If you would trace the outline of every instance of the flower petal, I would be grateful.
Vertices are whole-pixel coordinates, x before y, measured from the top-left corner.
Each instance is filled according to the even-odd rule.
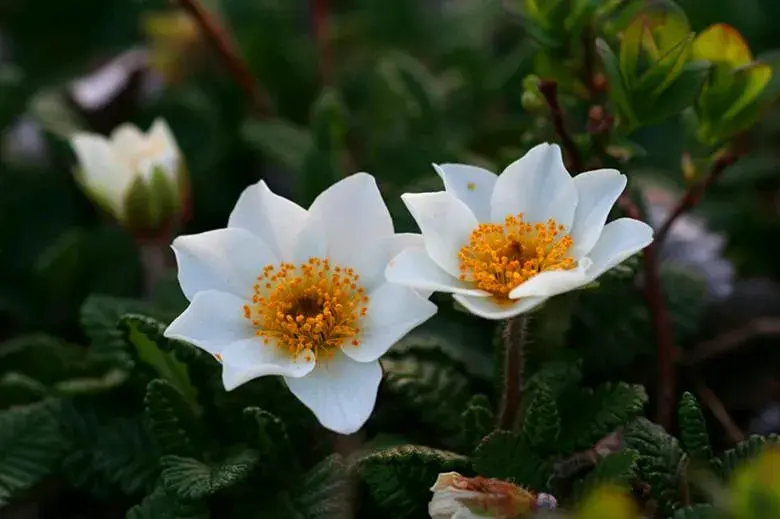
[[[217,290],[235,295],[245,300],[251,300],[254,284],[266,265],[276,265],[280,262],[268,246],[260,239],[245,230],[234,228],[209,231],[193,235],[179,236],[174,240],[172,245],[178,266],[178,279],[184,294],[191,302],[196,292],[207,290]]]
[[[587,271],[591,263],[590,259],[584,257],[576,268],[568,270],[552,270],[539,273],[518,286],[511,291],[509,295],[510,299],[520,299],[534,296],[548,298],[558,294],[573,290],[585,284],[589,281]]]
[[[476,166],[461,164],[433,164],[434,168],[443,181],[446,191],[450,193],[465,203],[480,222],[490,222],[490,205],[491,197],[497,179],[497,175],[485,169]]]
[[[272,192],[263,180],[246,188],[241,194],[228,220],[228,228],[242,228],[252,233],[269,245],[279,259],[283,261],[288,261],[292,259],[295,245],[301,231],[305,224],[307,216],[307,211],[295,203]]]
[[[134,174],[119,158],[112,149],[108,141],[100,135],[81,133],[75,135],[70,141],[78,160],[80,168],[80,180],[90,192],[94,192],[114,215],[118,216],[122,214],[125,194],[134,178]]]
[[[301,378],[285,378],[286,383],[293,394],[312,411],[318,420],[324,427],[341,434],[351,434],[359,430],[368,419],[375,405],[378,389],[382,376],[382,370],[378,361],[363,363],[354,361],[338,350],[332,359],[318,361],[316,367],[310,374]]]
[[[143,152],[146,147],[146,136],[141,132],[137,126],[129,123],[124,123],[114,129],[110,135],[110,139],[113,150],[124,160],[128,162]]]
[[[366,173],[358,173],[347,177],[329,187],[316,198],[309,209],[309,215],[312,220],[317,221],[327,244],[327,256],[335,264],[355,269],[363,279],[364,286],[371,288],[382,281],[382,274],[390,255],[390,242],[394,233],[392,219],[379,191],[374,177]]]
[[[471,232],[478,226],[478,221],[466,204],[449,193],[445,192],[435,192],[433,193],[406,193],[402,195],[402,199],[418,225],[422,233],[425,247],[431,259],[449,274],[457,277],[459,273],[458,251],[468,243]]]
[[[165,120],[161,118],[156,118],[147,133],[147,142],[154,143],[153,148],[153,161],[161,165],[170,180],[177,183],[180,172],[180,163],[182,159],[182,155],[174,136],[170,128]]]
[[[424,241],[421,234],[415,233],[396,233],[391,240],[391,251],[390,258],[395,257],[408,247],[424,247]]]
[[[593,247],[600,235],[610,211],[627,184],[627,177],[614,169],[602,169],[580,173],[573,180],[578,192],[578,200],[573,223],[570,233],[573,240],[572,254],[578,258],[588,253]]]
[[[406,249],[390,261],[385,272],[386,279],[390,282],[411,287],[420,290],[428,290],[469,295],[477,297],[487,297],[488,293],[474,288],[470,285],[459,280],[443,270],[433,261],[423,247],[411,247]]]
[[[486,319],[495,320],[507,319],[534,309],[548,299],[544,297],[531,297],[514,300],[504,305],[499,305],[491,298],[468,296],[466,295],[456,294],[452,297],[473,314]]]
[[[347,343],[342,346],[342,352],[357,362],[369,362],[377,360],[386,353],[388,349],[410,331],[427,320],[437,312],[437,306],[410,288],[386,282],[375,289],[369,295],[369,301],[367,314],[362,324],[363,330],[361,342],[357,347]]]
[[[491,203],[491,219],[496,222],[502,222],[506,216],[522,213],[526,222],[533,223],[546,222],[550,217],[568,229],[572,224],[577,203],[577,190],[563,163],[561,151],[558,145],[545,143],[536,146],[530,150],[525,155],[508,166],[499,176],[492,194]]]
[[[170,338],[188,342],[212,354],[220,354],[229,344],[249,338],[255,338],[255,330],[247,319],[243,315],[243,307],[245,300],[230,294],[213,290],[207,290],[196,293],[187,309],[174,320],[164,332],[164,336]]]
[[[592,264],[588,272],[588,280],[593,280],[608,270],[614,267],[653,242],[653,229],[645,223],[631,218],[620,218],[609,223],[605,226],[597,242],[589,254]]]
[[[315,367],[314,355],[304,352],[293,359],[286,350],[274,344],[273,339],[266,345],[260,337],[251,337],[231,344],[221,352],[223,368],[222,374],[223,384],[226,390],[230,391],[243,384],[253,379],[269,375],[279,375],[288,377],[292,380],[309,375]]]

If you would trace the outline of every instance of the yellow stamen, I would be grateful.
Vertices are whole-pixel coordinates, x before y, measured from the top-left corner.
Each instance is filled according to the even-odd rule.
[[[483,223],[472,231],[468,244],[461,248],[458,255],[460,266],[460,279],[474,284],[477,288],[491,293],[498,302],[507,302],[511,291],[525,281],[543,271],[573,269],[576,265],[575,260],[567,255],[573,243],[572,237],[565,233],[565,228],[553,219],[549,219],[546,223],[525,223],[522,214],[506,216],[504,224]]]
[[[310,362],[309,351],[315,358],[331,358],[341,345],[359,346],[360,321],[367,313],[368,298],[364,290],[358,283],[359,277],[353,269],[334,266],[327,259],[311,258],[306,263],[298,265],[286,263],[265,266],[254,287],[254,293],[251,304],[243,305],[243,315],[256,329],[256,335],[262,338],[264,344],[272,344],[288,352],[291,357],[296,358],[305,352],[305,360]]]

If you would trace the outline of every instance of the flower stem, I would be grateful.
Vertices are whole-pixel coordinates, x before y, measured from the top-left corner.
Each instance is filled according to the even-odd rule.
[[[569,162],[568,166],[573,170],[574,174],[582,172],[584,168],[584,164],[576,145],[573,139],[566,128],[563,111],[558,99],[558,85],[556,81],[552,80],[542,80],[538,87],[539,91],[545,99],[549,109],[553,125]]]
[[[234,77],[236,81],[249,97],[255,111],[259,115],[271,115],[273,111],[272,105],[267,95],[259,86],[245,61],[240,57],[228,34],[219,24],[199,0],[180,0],[183,9],[189,13],[196,21],[201,31]]]
[[[141,242],[139,251],[143,272],[143,294],[145,299],[151,298],[157,286],[164,276],[167,269],[169,251],[167,242],[152,240]]]
[[[497,423],[499,429],[511,430],[516,422],[522,391],[522,376],[524,368],[524,351],[527,338],[527,317],[522,314],[506,321],[502,336],[502,340],[504,348],[503,381],[503,388]]]

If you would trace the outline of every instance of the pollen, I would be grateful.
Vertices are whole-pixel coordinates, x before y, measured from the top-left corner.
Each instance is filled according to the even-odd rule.
[[[476,188],[476,184],[473,182],[468,182],[467,185],[467,189],[470,191],[474,191]]]
[[[568,255],[573,242],[572,238],[565,232],[565,228],[553,219],[549,219],[546,223],[529,223],[525,221],[522,214],[507,216],[503,224],[483,223],[472,231],[468,244],[461,248],[458,255],[460,271],[460,280],[473,283],[476,287],[492,294],[498,302],[507,302],[511,291],[522,283],[541,272],[553,270],[569,270],[576,266],[575,260]]]
[[[253,287],[252,303],[243,306],[243,317],[251,322],[263,344],[281,348],[294,358],[301,356],[307,361],[322,358],[331,358],[339,347],[356,347],[360,345],[360,323],[367,313],[369,299],[360,283],[359,275],[352,269],[334,265],[327,259],[311,258],[305,263],[297,265],[286,263],[265,266]]]

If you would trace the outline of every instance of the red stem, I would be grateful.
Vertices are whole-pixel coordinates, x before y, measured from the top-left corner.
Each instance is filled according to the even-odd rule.
[[[314,37],[317,45],[319,61],[319,66],[321,79],[324,84],[330,84],[332,76],[332,54],[331,50],[329,29],[330,9],[329,0],[311,0],[311,8],[313,20]]]

